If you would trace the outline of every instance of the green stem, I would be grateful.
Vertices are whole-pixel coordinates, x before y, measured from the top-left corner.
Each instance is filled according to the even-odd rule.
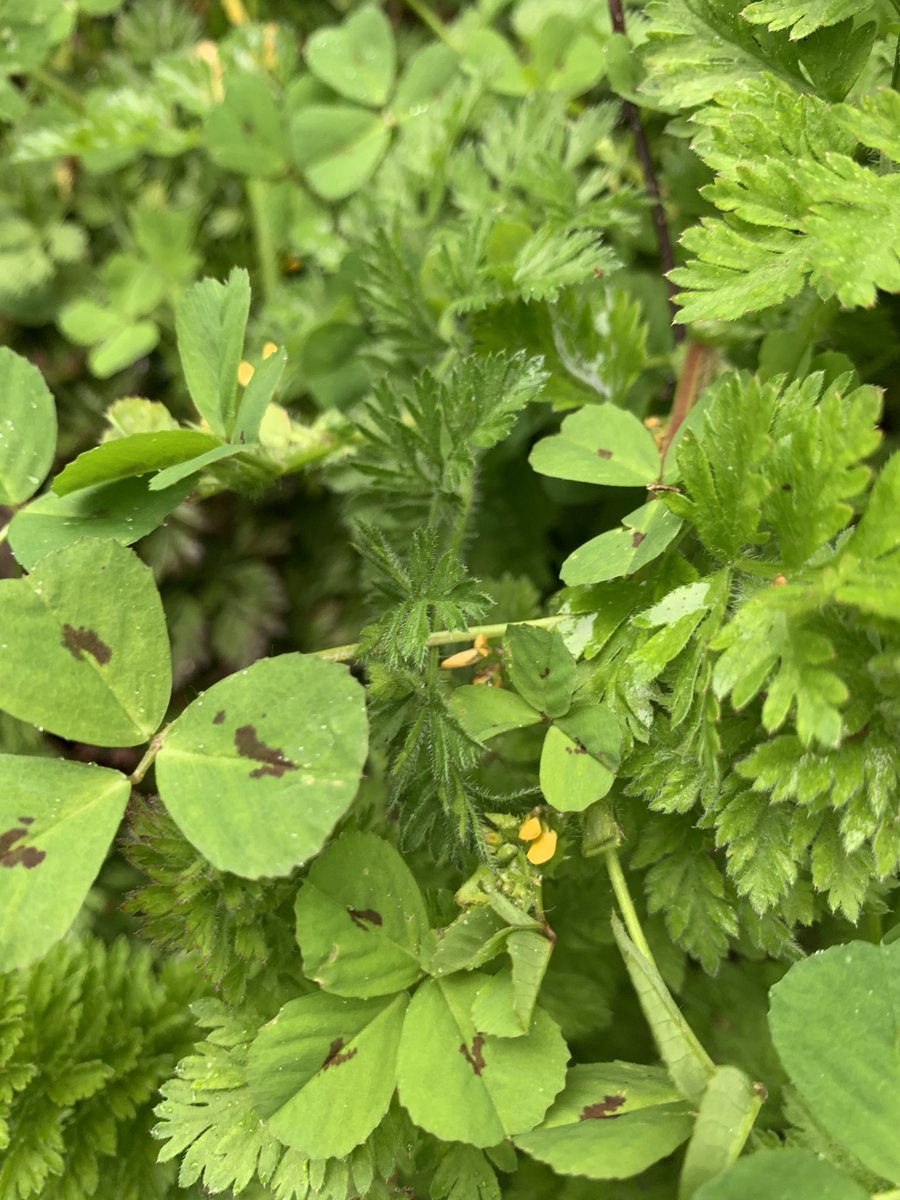
[[[279,287],[280,273],[276,248],[271,232],[271,225],[266,212],[266,196],[267,186],[264,181],[256,179],[247,179],[247,189],[261,274],[264,301],[270,301]]]
[[[628,933],[635,945],[649,962],[655,967],[655,961],[645,936],[626,881],[617,849],[611,846],[604,855],[611,884]]]
[[[426,644],[429,648],[444,645],[473,641],[476,636],[482,635],[489,639],[502,636],[511,622],[500,623],[476,626],[457,631],[445,630],[437,631],[428,637]],[[330,661],[342,662],[354,660],[359,648],[359,643],[353,643],[313,652],[314,656]],[[552,628],[566,620],[572,620],[571,614],[558,614],[553,616],[515,623],[524,624],[545,628]]]
[[[84,99],[81,94],[49,72],[41,68],[34,68],[28,71],[30,78],[58,96],[79,112],[83,112],[85,107]]]
[[[167,735],[173,723],[169,723],[156,734],[150,742],[147,750],[135,769],[128,778],[132,786],[137,786],[143,779],[155,760],[164,743]]]
[[[893,90],[900,90],[900,34],[898,34],[898,39],[896,44],[894,61],[892,73],[891,86]],[[895,1],[895,6],[900,14],[900,5]]]
[[[435,36],[453,50],[457,52],[461,49],[460,44],[448,26],[430,8],[424,0],[404,0],[407,6],[431,31]]]
[[[0,545],[3,545],[7,541],[11,524],[11,520],[0,529]]]

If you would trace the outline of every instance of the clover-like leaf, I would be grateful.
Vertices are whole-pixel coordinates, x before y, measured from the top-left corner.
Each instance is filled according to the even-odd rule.
[[[405,993],[388,1000],[349,1000],[319,992],[288,1002],[271,1022],[263,1027],[249,1050],[248,1079],[256,1111],[282,1143],[315,1158],[342,1157],[366,1140],[387,1111],[396,1083],[397,1049],[407,1003]]]
[[[262,660],[214,685],[193,702],[174,723],[156,762],[157,783],[164,803],[188,840],[217,868],[251,878],[284,875],[317,853],[356,793],[367,752],[367,727],[363,689],[344,666],[296,653]]]
[[[626,1178],[639,1173],[674,1150],[689,1137],[694,1123],[684,1101],[662,1068],[622,1062],[576,1065],[569,1070],[565,1088],[538,1128],[514,1138],[516,1146],[560,1174],[582,1176],[596,1180]]]
[[[2,400],[2,418],[0,422],[0,504],[10,507],[20,505],[34,493],[43,481],[51,467],[56,448],[57,424],[54,400],[39,370],[32,364],[5,346],[0,351],[0,396]]]
[[[381,9],[372,4],[367,4],[348,17],[341,25],[319,28],[308,40],[304,53],[309,68],[316,77],[347,99],[375,107],[385,105],[393,84],[396,65],[396,49],[391,26]]]
[[[609,486],[641,487],[653,483],[660,474],[660,462],[658,450],[651,434],[633,414],[612,404],[587,405],[564,419],[559,434],[541,440],[534,448],[529,459],[534,469],[542,474],[565,479]]]
[[[68,930],[101,866],[121,820],[130,791],[129,781],[121,773],[96,766],[54,759],[1,754],[0,759],[0,973],[23,967],[41,958]]]
[[[151,571],[129,550],[112,541],[83,540],[43,558],[28,577],[0,582],[0,709],[62,737],[103,746],[132,746],[153,735],[165,713],[171,691],[171,668],[169,644],[162,606]]]
[[[496,1145],[507,1137],[535,1127],[564,1083],[568,1050],[556,1023],[538,1008],[528,1035],[504,1039],[479,1032],[470,1016],[473,1003],[488,977],[475,972],[426,981],[415,993],[405,1019],[398,1059],[399,1097],[415,1123],[441,1139],[485,1147]]]
[[[372,833],[346,833],[314,862],[296,900],[297,938],[303,954],[305,974],[327,990],[346,996],[370,997],[395,992],[415,982],[423,973],[419,955],[429,934],[428,917],[419,887],[398,851]]]

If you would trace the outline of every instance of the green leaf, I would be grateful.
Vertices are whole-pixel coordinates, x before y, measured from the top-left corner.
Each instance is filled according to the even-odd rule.
[[[262,660],[214,685],[192,703],[175,722],[156,761],[157,782],[163,801],[186,837],[216,868],[250,878],[284,875],[317,853],[356,793],[367,752],[367,728],[363,690],[343,666],[298,653]]]
[[[900,546],[900,453],[894,453],[877,476],[861,519],[843,548],[845,553],[860,558],[878,558],[895,550]]]
[[[527,1033],[530,1028],[538,995],[553,949],[553,943],[539,931],[515,930],[508,935],[505,945],[511,964],[488,979],[475,997],[472,1008],[472,1019],[476,1028],[484,1033],[501,1037],[518,1037]]]
[[[896,1135],[900,1122],[900,1046],[896,1037],[900,1012],[900,942],[878,946],[863,941],[832,947],[796,964],[771,991],[770,1025],[777,1052],[802,1100],[817,1123],[870,1170],[896,1184],[900,1184],[900,1143]]]
[[[484,1153],[474,1148],[464,1145],[455,1145],[444,1150],[430,1185],[430,1196],[435,1200],[501,1200],[501,1193],[494,1170]]]
[[[700,1103],[714,1069],[714,1065],[684,1018],[655,966],[629,938],[619,918],[613,912],[612,919],[613,932],[645,1017],[669,1074],[682,1096],[695,1105]]]
[[[717,1177],[737,1160],[751,1131],[762,1102],[761,1089],[756,1091],[747,1076],[735,1066],[717,1066],[705,1091],[681,1171],[678,1200],[690,1200],[704,1183]]]
[[[183,480],[192,479],[195,475],[218,462],[234,457],[244,451],[246,447],[226,444],[219,444],[202,454],[171,466],[159,472],[149,482],[148,487],[150,492],[162,491],[180,484]]]
[[[154,350],[159,341],[160,333],[159,328],[153,320],[141,320],[128,325],[89,350],[88,362],[91,372],[96,378],[107,379],[130,366]]]
[[[835,24],[846,19],[855,17],[868,6],[857,0],[755,0],[742,10],[743,18],[753,24],[766,25],[769,30],[790,29],[791,40],[800,40],[821,27]]]
[[[426,105],[440,96],[457,73],[458,58],[450,48],[440,43],[433,43],[423,47],[410,58],[390,104],[393,111],[401,113]]]
[[[248,72],[241,72],[230,77],[226,86],[224,101],[210,110],[203,127],[203,141],[214,162],[225,170],[233,171],[255,178],[265,178],[280,174],[286,168],[286,139],[279,110],[270,87],[262,75]]]
[[[478,904],[465,911],[445,929],[438,931],[438,943],[427,965],[428,972],[436,976],[447,975],[460,970],[471,970],[481,966],[495,957],[502,951],[513,928],[508,921],[487,904]],[[527,928],[538,929],[538,922],[529,918]]]
[[[389,140],[389,131],[380,115],[361,108],[339,105],[323,106],[313,105],[300,109],[291,120],[290,135],[293,158],[314,191],[324,199],[333,201],[345,198],[355,192],[369,179],[386,151]]]
[[[391,25],[381,10],[369,3],[355,12],[340,25],[320,28],[309,39],[303,52],[309,68],[316,77],[346,98],[373,107],[380,107],[386,103],[393,84],[396,65],[396,51]]]
[[[503,688],[491,687],[480,685],[464,685],[451,692],[449,704],[450,709],[468,733],[479,741],[485,741],[504,732],[540,723],[541,713],[515,693]]]
[[[249,1050],[248,1081],[256,1110],[279,1141],[316,1159],[344,1156],[368,1137],[386,1113],[395,1088],[397,1049],[407,1003],[405,993],[390,1000],[347,1000],[320,992],[288,1002],[274,1019],[262,1028]]]
[[[42,957],[68,930],[101,866],[124,813],[131,788],[127,779],[115,770],[54,759],[0,754],[0,869],[0,973],[27,966]]]
[[[537,473],[565,479],[608,486],[641,487],[653,483],[660,474],[659,454],[651,434],[633,414],[612,404],[587,405],[564,419],[559,434],[539,441],[532,451],[529,460]]]
[[[0,581],[0,708],[67,739],[103,746],[132,746],[152,736],[164,716],[171,691],[170,653],[164,615],[151,571],[133,553],[115,542],[86,540],[46,556],[26,578]]]
[[[476,973],[425,982],[415,993],[406,1016],[398,1059],[398,1082],[401,1101],[415,1123],[443,1140],[454,1140],[481,1147],[490,1147],[513,1135],[535,1127],[564,1083],[568,1051],[556,1024],[542,1010],[536,1009],[530,1033],[518,1038],[497,1038],[479,1033],[471,1018],[471,1007],[486,978]]]
[[[315,860],[296,900],[297,939],[302,951],[305,974],[325,989],[343,996],[371,997],[395,992],[413,984],[423,973],[420,958],[430,927],[421,891],[398,851],[372,833],[347,833]]]
[[[632,574],[659,556],[673,541],[682,527],[682,521],[656,498],[625,517],[620,527],[597,536],[573,551],[564,562],[560,570],[562,581],[570,586],[603,582]]]
[[[0,422],[0,505],[16,507],[31,497],[48,474],[56,451],[57,424],[54,400],[39,370],[32,364],[5,346],[0,351],[0,394],[2,401],[3,418]]]
[[[544,741],[540,763],[540,785],[546,801],[559,811],[580,812],[607,794],[615,778],[621,747],[621,730],[617,718],[606,708],[595,703],[587,703],[574,708],[550,728]]]
[[[528,624],[508,625],[504,638],[505,665],[513,686],[522,698],[541,714],[551,718],[559,717],[568,711],[576,678],[576,663],[559,632]]]
[[[596,1180],[626,1178],[639,1173],[670,1153],[689,1137],[693,1123],[686,1104],[661,1068],[637,1064],[615,1062],[572,1066],[568,1074],[566,1086],[538,1128],[514,1139],[517,1147],[552,1168],[557,1174],[581,1176]]]
[[[287,354],[284,348],[279,348],[258,364],[239,401],[237,415],[233,432],[233,441],[243,443],[254,443],[258,441],[260,425],[267,408],[281,380],[287,361]]]
[[[242,357],[245,331],[250,307],[250,285],[247,270],[234,268],[225,284],[207,278],[187,289],[182,295],[176,307],[176,327],[179,354],[190,394],[196,409],[219,437],[228,438],[234,423],[238,368]]]
[[[82,489],[61,497],[52,492],[43,494],[17,513],[10,526],[10,544],[17,560],[24,569],[30,570],[47,554],[67,547],[82,539],[100,540],[111,539],[127,546],[139,540],[164,523],[165,519],[189,494],[192,484],[190,480],[158,492],[151,492],[147,478],[133,477]]]
[[[718,381],[705,411],[701,427],[686,431],[679,445],[677,456],[686,495],[667,494],[666,503],[676,515],[692,523],[709,552],[727,562],[744,546],[761,540],[757,535],[761,506],[769,486],[760,470],[760,465],[771,445],[769,430],[776,402],[777,388],[734,374]]]
[[[127,437],[113,439],[81,454],[53,479],[52,491],[60,497],[85,488],[133,476],[159,471],[171,465],[183,462],[219,445],[218,439],[210,435],[190,430],[169,430],[156,432],[137,433]]]
[[[695,1195],[695,1200],[775,1200],[868,1200],[869,1193],[847,1175],[817,1155],[802,1150],[782,1149],[760,1151],[735,1163],[726,1173],[707,1183]]]

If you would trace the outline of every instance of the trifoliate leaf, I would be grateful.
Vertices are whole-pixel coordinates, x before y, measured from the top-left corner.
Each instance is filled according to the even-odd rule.
[[[474,1025],[483,1033],[503,1037],[518,1037],[527,1033],[530,1028],[538,995],[553,947],[552,942],[539,931],[514,930],[506,940],[506,950],[511,962],[486,981],[474,1000],[471,1014]]]
[[[313,190],[325,200],[343,199],[359,189],[370,177],[386,151],[390,135],[382,116],[364,109],[347,105],[310,106],[298,110],[291,119],[290,141],[294,163],[302,171]]]
[[[676,516],[657,498],[624,517],[621,526],[591,539],[570,554],[560,569],[561,579],[570,586],[603,582],[632,574],[659,556],[671,543],[682,529],[682,521]]]
[[[304,52],[307,64],[314,75],[347,99],[377,108],[386,103],[394,80],[396,52],[391,24],[376,5],[368,4],[357,10],[340,25],[320,28],[308,39]]]
[[[540,785],[546,801],[559,811],[580,812],[608,793],[620,761],[621,729],[617,718],[600,704],[589,703],[575,706],[569,713],[558,719],[548,731],[543,746],[540,764]]]
[[[511,681],[518,694],[536,711],[552,718],[561,716],[569,710],[576,677],[576,662],[558,632],[527,624],[509,625],[504,638],[505,663]]]
[[[612,404],[588,405],[564,419],[559,434],[542,440],[534,447],[529,460],[533,468],[541,474],[588,483],[610,486],[639,487],[653,483],[659,475],[660,465],[658,450],[651,434],[633,414]]]

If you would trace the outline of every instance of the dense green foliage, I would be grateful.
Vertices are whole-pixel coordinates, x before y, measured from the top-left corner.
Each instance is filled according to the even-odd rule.
[[[832,0],[480,0],[464,3],[244,0],[0,0],[0,118],[6,169],[0,188],[0,543],[0,1200],[159,1200],[210,1193],[256,1200],[632,1200],[862,1200],[900,1196],[900,478],[897,326],[900,304],[900,2]]]

